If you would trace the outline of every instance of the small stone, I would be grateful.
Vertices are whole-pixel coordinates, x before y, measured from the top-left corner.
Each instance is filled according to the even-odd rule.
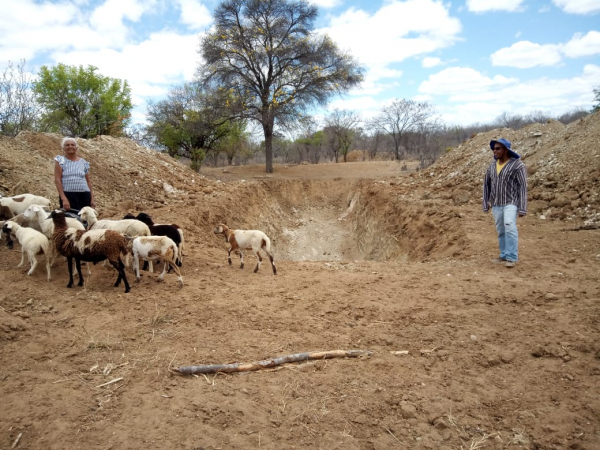
[[[549,301],[553,301],[558,299],[558,296],[555,294],[551,293],[547,293],[545,296],[545,299]]]
[[[502,352],[500,356],[500,360],[504,363],[509,363],[513,361],[515,357],[515,356],[513,353],[509,352]]]
[[[489,356],[487,361],[489,366],[492,367],[500,365],[501,362],[499,358],[495,356],[491,356],[490,358]]]
[[[541,357],[545,355],[546,353],[546,351],[541,347],[539,347],[532,352],[532,356],[537,357]]]
[[[28,306],[33,304],[33,299],[31,298],[27,300],[26,305],[28,305]]]
[[[475,335],[471,335],[470,338],[472,341],[477,341],[477,336]]]
[[[410,403],[403,400],[400,404],[400,408],[402,416],[405,419],[410,419],[415,417],[416,415],[416,407]]]

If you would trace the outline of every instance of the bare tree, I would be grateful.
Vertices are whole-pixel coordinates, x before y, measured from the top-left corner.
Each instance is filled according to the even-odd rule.
[[[390,105],[383,108],[376,120],[377,126],[393,138],[394,144],[395,160],[401,159],[400,150],[401,142],[404,135],[409,131],[415,130],[429,119],[432,115],[434,111],[432,106],[426,102],[419,102],[403,99],[396,99]]]
[[[318,9],[304,0],[224,0],[216,7],[214,15],[214,28],[202,39],[200,53],[205,63],[199,67],[199,78],[207,83],[215,83],[223,87],[222,91],[229,101],[237,105],[241,116],[256,120],[262,125],[265,139],[266,172],[270,174],[273,170],[273,152],[272,143],[275,124],[283,124],[296,119],[312,105],[325,105],[333,95],[343,93],[362,82],[363,70],[349,54],[341,52],[331,38],[313,32]]]
[[[331,148],[334,153],[335,161],[337,164],[340,153],[343,156],[344,162],[347,162],[347,154],[354,138],[355,130],[361,121],[359,115],[352,111],[335,109],[332,113],[327,116],[325,120],[327,133],[329,133],[328,140]]]
[[[498,126],[508,128],[515,130],[522,128],[525,124],[525,120],[522,115],[516,114],[512,114],[508,112],[504,112],[496,118],[495,122]]]
[[[12,62],[9,62],[0,79],[0,134],[11,136],[15,136],[22,131],[35,129],[40,117],[41,111],[41,107],[37,101],[34,94],[32,85],[31,74],[25,71],[25,60],[21,60],[20,64],[14,66]]]

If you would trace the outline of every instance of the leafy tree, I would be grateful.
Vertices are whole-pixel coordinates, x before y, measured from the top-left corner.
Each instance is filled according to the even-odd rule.
[[[230,133],[232,125],[230,121],[224,118],[225,110],[216,103],[214,93],[207,91],[198,83],[194,82],[172,88],[168,95],[167,99],[157,102],[149,102],[146,116],[150,123],[146,132],[153,137],[159,147],[164,148],[171,157],[183,156],[191,159],[193,170],[199,170],[207,154],[211,152],[217,156],[219,151],[218,145],[219,141]]]
[[[37,102],[32,89],[32,85],[31,74],[25,72],[25,59],[15,67],[11,61],[2,74],[0,80],[0,134],[11,136],[15,136],[20,132],[26,130],[32,130],[36,129],[39,122],[41,107]]]
[[[408,131],[415,130],[429,119],[433,113],[433,107],[426,102],[419,102],[403,99],[396,99],[388,106],[382,108],[380,115],[377,117],[376,122],[379,128],[391,136],[394,142],[395,159],[400,160],[400,149],[402,138]]]
[[[237,121],[232,121],[230,125],[228,134],[224,136],[218,141],[217,146],[220,152],[224,153],[226,156],[228,165],[232,165],[234,158],[243,152],[243,149],[247,147],[248,141],[248,134],[245,129],[246,125],[244,121],[239,120]]]
[[[214,28],[202,39],[200,53],[205,63],[199,67],[199,78],[206,83],[214,83],[224,87],[223,92],[231,96],[238,108],[240,116],[258,121],[262,126],[265,139],[266,172],[270,174],[273,170],[273,136],[276,123],[283,125],[295,120],[312,105],[325,105],[333,95],[343,93],[360,83],[363,79],[362,70],[349,54],[341,52],[329,37],[313,32],[318,9],[304,0],[223,0],[214,12]]]
[[[594,100],[596,103],[593,107],[592,112],[596,112],[600,110],[600,86],[597,86],[597,87],[593,89],[594,95]]]
[[[34,83],[34,90],[40,103],[44,107],[43,120],[50,130],[73,136],[90,138],[103,134],[117,136],[122,135],[130,120],[130,112],[133,107],[131,100],[130,88],[127,82],[97,74],[97,68],[91,65],[86,68],[59,64],[53,67],[42,66],[38,75],[38,81]]]
[[[343,156],[344,162],[347,162],[347,155],[355,134],[355,129],[362,119],[353,111],[335,109],[331,114],[327,116],[325,120],[326,126],[325,130],[329,136],[328,140],[337,164],[340,153]]]

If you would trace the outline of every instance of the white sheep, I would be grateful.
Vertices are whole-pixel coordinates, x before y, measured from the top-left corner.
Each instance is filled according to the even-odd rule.
[[[15,222],[8,220],[2,228],[3,233],[13,233],[20,244],[22,256],[21,261],[17,267],[22,267],[25,260],[25,253],[27,253],[31,267],[27,274],[31,276],[37,266],[37,262],[36,255],[43,253],[46,261],[47,276],[47,280],[51,282],[51,270],[50,266],[51,256],[50,244],[48,238],[40,232],[31,228],[22,227]]]
[[[43,206],[50,207],[51,203],[49,199],[31,194],[22,194],[17,196],[9,197],[4,197],[0,198],[0,206],[4,206],[8,207],[11,211],[13,215],[17,215],[23,213],[30,205],[34,204]]]
[[[136,281],[140,282],[140,275],[139,260],[140,258],[150,263],[150,267],[152,267],[152,262],[161,259],[164,261],[164,267],[162,272],[156,281],[162,281],[166,273],[169,266],[174,270],[177,275],[180,289],[183,287],[183,280],[179,268],[176,263],[178,256],[178,248],[174,241],[168,237],[164,236],[149,236],[147,237],[137,237],[130,243],[133,256],[133,265],[136,276]]]
[[[87,206],[83,208],[78,213],[82,220],[88,224],[88,230],[97,229],[109,229],[118,231],[128,237],[134,238],[140,236],[150,236],[151,234],[147,225],[140,221],[133,219],[111,220],[107,219],[99,220],[97,218],[97,212],[92,208]]]
[[[228,261],[230,266],[232,263],[231,256],[231,252],[235,250],[239,251],[241,262],[240,268],[244,268],[244,263],[242,250],[252,250],[256,255],[258,259],[254,272],[255,274],[259,269],[262,259],[260,253],[260,249],[265,252],[270,261],[274,275],[278,274],[277,273],[273,257],[270,252],[270,239],[265,233],[259,230],[235,230],[229,229],[225,224],[220,224],[214,231],[215,234],[221,234],[225,236],[225,240],[229,243],[230,247],[228,250]]]
[[[45,212],[39,205],[32,205],[27,208],[23,214],[24,217],[32,221],[36,221],[40,228],[42,233],[49,239],[51,239],[54,231],[54,224],[52,220],[50,220],[50,214]],[[85,230],[85,228],[79,220],[71,217],[66,217],[67,227],[79,230]],[[56,252],[53,242],[51,246],[52,260],[51,264],[53,265],[54,263]],[[88,273],[89,271],[89,265],[88,267]]]

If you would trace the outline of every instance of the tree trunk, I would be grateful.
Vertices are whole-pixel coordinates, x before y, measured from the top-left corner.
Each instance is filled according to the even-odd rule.
[[[272,147],[274,122],[272,119],[263,114],[263,128],[265,139],[265,147],[266,169],[266,173],[273,173],[273,151]]]

